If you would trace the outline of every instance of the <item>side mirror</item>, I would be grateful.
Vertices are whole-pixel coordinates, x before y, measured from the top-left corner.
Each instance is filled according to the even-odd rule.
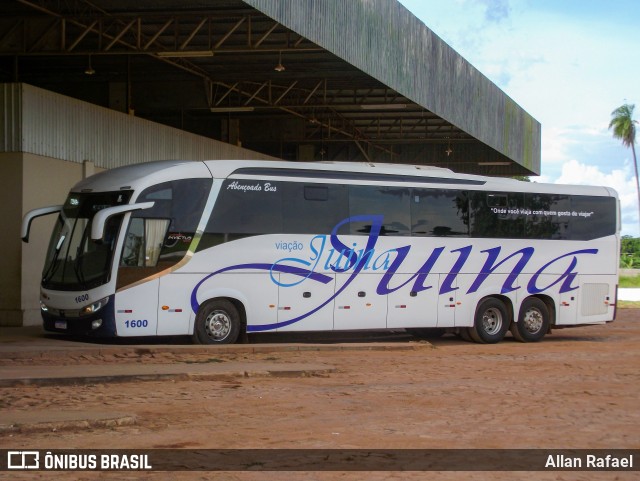
[[[94,241],[101,241],[104,235],[104,229],[106,221],[112,216],[137,210],[148,209],[153,207],[155,203],[153,202],[145,202],[141,203],[131,204],[106,208],[99,211],[94,215],[91,231],[91,239]]]
[[[21,229],[21,238],[23,242],[28,243],[29,241],[29,237],[30,227],[32,220],[38,217],[61,212],[63,207],[62,205],[57,205],[55,206],[51,206],[39,208],[29,211],[23,218]]]

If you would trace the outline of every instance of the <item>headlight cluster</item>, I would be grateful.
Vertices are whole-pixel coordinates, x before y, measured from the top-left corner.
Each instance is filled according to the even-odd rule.
[[[88,315],[95,313],[101,309],[102,307],[108,303],[109,297],[96,301],[91,304],[86,306],[80,310],[80,314],[81,316]]]
[[[42,312],[46,312],[53,316],[60,316],[66,318],[76,318],[91,315],[96,313],[108,303],[110,297],[106,297],[90,304],[78,310],[70,309],[64,309],[54,308],[46,304],[41,299],[40,306]]]

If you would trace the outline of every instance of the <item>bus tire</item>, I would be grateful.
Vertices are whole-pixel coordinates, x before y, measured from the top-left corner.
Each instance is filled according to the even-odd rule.
[[[550,320],[549,310],[546,304],[538,298],[531,297],[522,302],[518,319],[518,322],[512,323],[510,329],[512,334],[515,339],[521,342],[537,342],[541,340],[549,330]]]
[[[509,327],[509,319],[507,314],[507,310],[503,302],[495,298],[489,297],[480,302],[477,307],[473,325],[468,331],[471,338],[478,343],[496,343],[501,341],[504,337]]]
[[[197,344],[230,344],[235,343],[239,336],[241,325],[241,319],[237,309],[229,300],[222,299],[208,301],[202,304],[198,310],[195,320],[193,339]]]

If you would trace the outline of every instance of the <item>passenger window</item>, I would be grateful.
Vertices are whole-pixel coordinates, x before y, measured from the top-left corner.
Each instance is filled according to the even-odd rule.
[[[226,236],[272,234],[282,233],[283,226],[282,217],[282,184],[278,182],[267,182],[251,180],[226,180],[223,185],[206,229],[207,234],[222,234]]]
[[[526,199],[527,208],[530,213],[527,218],[526,231],[528,238],[541,239],[570,239],[571,204],[570,197],[566,195],[546,194],[527,194]]]
[[[523,238],[525,234],[525,225],[524,198],[523,194],[512,192],[489,193],[477,191],[469,193],[470,199],[470,220],[472,237],[487,238]]]
[[[409,198],[410,200],[410,190],[405,188],[370,186],[350,186],[349,193],[349,206],[350,216],[369,215],[383,215],[382,226],[380,232],[380,236],[409,236],[411,232],[410,228],[411,224]],[[372,228],[371,221],[360,221],[350,223],[351,234],[362,235],[369,235]]]
[[[589,240],[608,236],[616,233],[616,203],[614,197],[578,196],[572,196],[572,215],[571,238],[577,240]]]
[[[167,182],[150,187],[141,193],[136,202],[154,201],[154,207],[132,212],[125,238],[120,265],[118,270],[117,289],[125,286],[173,266],[184,258],[197,231],[212,184],[212,179],[200,178],[202,179],[186,179]]]
[[[348,191],[345,185],[312,185],[290,182],[283,185],[283,232],[288,233],[313,234],[330,234],[335,226],[343,220],[348,217]]]
[[[134,267],[154,267],[157,265],[170,221],[165,219],[156,219],[132,218],[125,239],[121,261],[121,266]]]
[[[452,190],[432,189],[414,189],[411,204],[412,236],[465,237],[469,236],[468,217],[468,201],[464,193]]]

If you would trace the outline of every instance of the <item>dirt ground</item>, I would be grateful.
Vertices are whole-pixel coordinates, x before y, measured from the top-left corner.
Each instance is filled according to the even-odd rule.
[[[85,356],[81,359],[41,359],[54,369],[56,363],[199,362],[222,362],[233,360],[322,363],[335,366],[337,372],[311,377],[234,377],[213,381],[174,381],[62,386],[26,386],[0,389],[0,417],[5,409],[30,411],[104,409],[135,414],[137,424],[110,428],[4,434],[0,440],[0,449],[116,448],[121,449],[179,448],[329,448],[336,449],[473,448],[640,449],[640,310],[618,310],[618,321],[607,325],[554,331],[540,343],[522,344],[508,338],[496,345],[471,344],[449,335],[409,350],[335,351],[327,350],[251,354],[217,353],[213,347],[210,355],[164,354],[134,359]],[[299,480],[421,479],[448,480],[631,480],[640,478],[637,472],[298,472],[35,473],[12,475],[8,479],[128,479]]]

